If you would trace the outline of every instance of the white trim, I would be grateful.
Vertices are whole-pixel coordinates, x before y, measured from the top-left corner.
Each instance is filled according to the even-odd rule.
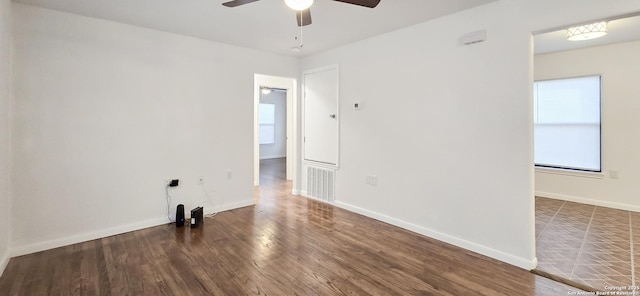
[[[535,173],[562,175],[576,177],[602,179],[605,177],[603,173],[599,172],[594,172],[578,171],[565,169],[547,168],[539,167],[535,167]]]
[[[591,205],[611,208],[636,212],[640,212],[640,206],[614,202],[600,200],[582,197],[560,194],[540,191],[536,191],[535,194],[536,196],[554,199],[567,201],[574,202]]]
[[[296,196],[301,194],[299,190],[294,188],[293,190],[292,188],[292,195],[296,195]]]
[[[530,268],[525,268],[523,269],[533,270],[537,267],[538,263],[537,257],[534,257],[532,261],[530,262],[532,267]]]
[[[245,207],[255,205],[255,199],[248,199],[246,200],[245,200],[229,204],[226,204],[219,208],[220,209],[214,209],[216,210],[209,208],[210,209],[205,208],[204,211],[206,216],[207,215],[212,214],[216,212],[222,212],[231,210]]]
[[[303,158],[302,163],[304,167],[310,167],[308,166],[319,168],[321,168],[333,170],[337,170],[338,169],[337,165],[329,163],[318,162],[316,161],[304,159]]]
[[[340,208],[366,216],[407,230],[433,238],[495,259],[527,270],[533,270],[537,265],[537,258],[527,259],[516,256],[482,245],[453,236],[430,229],[401,220],[378,213],[338,201],[333,203]]]
[[[7,267],[11,257],[10,258],[10,253],[9,251],[5,252],[5,253],[0,261],[0,275],[1,277],[3,273],[6,268]]]
[[[87,233],[79,234],[61,238],[29,244],[27,245],[11,248],[9,254],[13,257],[25,255],[33,253],[52,249],[65,246],[103,238],[129,232],[156,226],[168,224],[167,217],[163,217],[145,221],[124,225],[114,227]],[[218,210],[219,212],[249,206],[255,204],[255,200],[251,199],[224,205]],[[210,207],[209,209],[205,208],[205,214],[211,214],[214,212]]]
[[[133,231],[169,223],[165,217],[145,221],[109,228],[88,233],[79,234],[61,238],[39,242],[17,247],[11,248],[10,252],[12,257],[20,256],[56,248],[106,237]]]

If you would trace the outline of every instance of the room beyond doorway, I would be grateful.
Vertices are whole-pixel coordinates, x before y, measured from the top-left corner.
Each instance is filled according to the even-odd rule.
[[[275,158],[271,159],[266,159],[260,160],[260,185],[268,185],[273,183],[277,183],[281,182],[286,181],[286,158]]]
[[[297,101],[297,83],[296,79],[291,78],[271,76],[255,74],[254,87],[254,186],[260,186],[260,160],[268,158],[285,158],[285,170],[286,180],[292,180],[292,193],[296,193],[298,174],[298,157],[297,157],[299,146],[297,126],[298,126]],[[284,109],[280,109],[280,114],[285,113],[284,117],[281,121],[281,125],[285,125],[284,130],[280,128],[281,137],[286,142],[282,145],[285,151],[273,154],[271,150],[270,155],[261,154],[262,147],[261,143],[266,143],[267,139],[261,139],[261,129],[267,129],[266,124],[263,128],[260,118],[260,106],[263,96],[262,90],[275,90],[282,93],[286,96]],[[273,132],[275,133],[277,129],[274,120]]]
[[[637,29],[640,19],[637,12],[617,17],[606,16],[534,33],[532,110],[533,116],[535,174],[534,179],[535,200],[537,272],[561,281],[574,283],[586,290],[602,292],[612,287],[620,287],[622,294],[636,295],[637,291],[631,289],[637,284],[639,249],[640,219],[637,202],[636,143],[630,140],[624,129],[640,125],[636,115],[628,112],[636,102],[632,99],[638,92],[627,80],[638,75],[637,50],[640,45],[640,33]],[[610,30],[603,38],[574,42],[566,39],[570,28],[605,22]],[[580,127],[586,116],[569,113],[585,111],[590,103],[592,119],[588,123],[592,128],[588,136]],[[575,165],[572,158],[590,149],[590,165]],[[581,86],[570,92],[570,79],[585,80],[590,78],[594,89]],[[577,143],[587,137],[591,139],[588,143]],[[572,146],[568,154],[562,149]],[[557,82],[552,91],[548,86]],[[553,137],[564,141],[549,141]],[[583,104],[578,108],[569,104]],[[581,162],[589,157],[580,157]]]
[[[259,151],[260,160],[268,159],[283,158],[287,158],[287,101],[286,103],[287,90],[275,88],[262,87],[261,91],[258,115],[259,127]]]
[[[587,290],[596,291],[606,291],[606,287],[635,287],[639,270],[633,267],[640,265],[639,254],[635,250],[640,246],[635,243],[640,237],[640,213],[540,197],[536,197],[536,235],[538,264],[537,271],[546,273],[565,283],[570,283]]]

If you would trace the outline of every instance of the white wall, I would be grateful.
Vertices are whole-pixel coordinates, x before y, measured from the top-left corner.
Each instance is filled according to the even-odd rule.
[[[636,82],[640,74],[640,41],[637,41],[541,55],[535,57],[534,72],[537,80],[593,75],[601,74],[602,134],[602,166],[603,174],[559,174],[553,171],[540,169],[536,170],[535,185],[537,195],[632,210],[640,211],[640,192],[637,185],[640,175],[640,135],[637,130],[640,126],[640,84]],[[612,179],[609,174],[611,170],[618,171],[618,179]]]
[[[0,0],[0,274],[1,276],[9,260],[9,242],[11,230],[10,215],[10,193],[11,149],[11,111],[12,107],[11,90],[11,45],[12,41],[11,22],[11,4],[10,0]]]
[[[261,103],[275,104],[275,140],[273,144],[260,144],[260,159],[264,159],[281,158],[286,157],[286,132],[287,124],[286,119],[287,115],[286,96],[286,92],[273,91],[268,94],[261,94]]]
[[[524,268],[532,268],[536,265],[534,245],[532,119],[531,98],[532,68],[531,32],[594,19],[640,9],[639,1],[617,1],[615,6],[605,1],[567,1],[542,0],[538,1],[500,1],[308,57],[302,60],[302,71],[336,63],[340,65],[341,165],[337,173],[337,205],[452,243]],[[489,37],[486,42],[468,46],[458,45],[458,38],[467,33],[485,28]],[[369,174],[378,176],[378,186],[365,185],[365,177]],[[350,107],[354,101],[362,102],[362,110],[355,111]]]
[[[162,178],[181,177],[184,185],[173,192],[177,200],[194,203],[199,197],[195,179],[202,174],[214,196],[224,196],[227,208],[252,203],[251,172],[253,73],[295,77],[299,73],[297,60],[226,45],[21,5],[14,3],[15,37],[14,95],[16,99],[12,220],[28,216],[36,220],[14,225],[11,244],[14,255],[160,223],[166,219]],[[339,63],[341,74],[341,167],[337,174],[339,205],[526,268],[535,266],[533,207],[533,173],[531,107],[532,56],[530,32],[640,10],[640,1],[620,0],[614,5],[600,0],[504,0],[322,53],[302,59],[303,70]],[[471,46],[458,46],[458,36],[480,29],[487,29],[489,41]],[[363,184],[366,173],[378,175],[378,187]],[[363,109],[356,112],[349,108],[354,100],[363,103]],[[232,170],[233,179],[226,180],[226,170]]]
[[[298,72],[297,59],[121,24],[38,8],[14,3],[15,67],[15,170],[13,219],[30,218],[29,223],[15,223],[12,238],[12,254],[16,255],[166,222],[164,178],[181,178],[181,186],[171,190],[174,200],[171,209],[174,213],[176,203],[184,203],[187,209],[200,205],[209,211],[253,204],[253,94],[254,72],[294,78]],[[204,176],[209,202],[197,181],[198,176]]]

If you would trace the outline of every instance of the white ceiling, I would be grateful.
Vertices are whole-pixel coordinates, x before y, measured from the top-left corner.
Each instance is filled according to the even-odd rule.
[[[229,0],[13,0],[18,2],[81,15],[109,20],[169,32],[287,55],[303,56],[409,26],[442,16],[491,2],[496,0],[382,0],[378,6],[373,9],[327,0],[316,0],[311,10],[313,24],[303,28],[304,47],[300,53],[292,53],[291,48],[299,45],[295,38],[299,33],[294,11],[286,7],[283,0],[263,0],[234,8],[225,7],[220,4]]]
[[[566,36],[567,32],[566,29],[551,32],[537,35],[534,36],[535,54],[541,54],[568,50],[617,43],[640,40],[640,16],[633,16],[620,19],[612,20],[608,22],[608,34],[603,37],[595,39],[582,41],[567,41]]]

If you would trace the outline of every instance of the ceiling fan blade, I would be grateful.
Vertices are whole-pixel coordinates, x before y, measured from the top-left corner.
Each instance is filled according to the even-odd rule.
[[[296,12],[296,16],[297,22],[299,27],[310,25],[312,22],[311,18],[310,9],[306,9],[306,10]],[[302,15],[302,19],[301,18]]]
[[[334,1],[346,3],[356,5],[362,6],[370,8],[374,8],[379,4],[380,0],[334,0]]]
[[[232,0],[234,1],[229,1],[221,4],[224,6],[229,7],[234,7],[250,3],[255,2],[260,0]]]

